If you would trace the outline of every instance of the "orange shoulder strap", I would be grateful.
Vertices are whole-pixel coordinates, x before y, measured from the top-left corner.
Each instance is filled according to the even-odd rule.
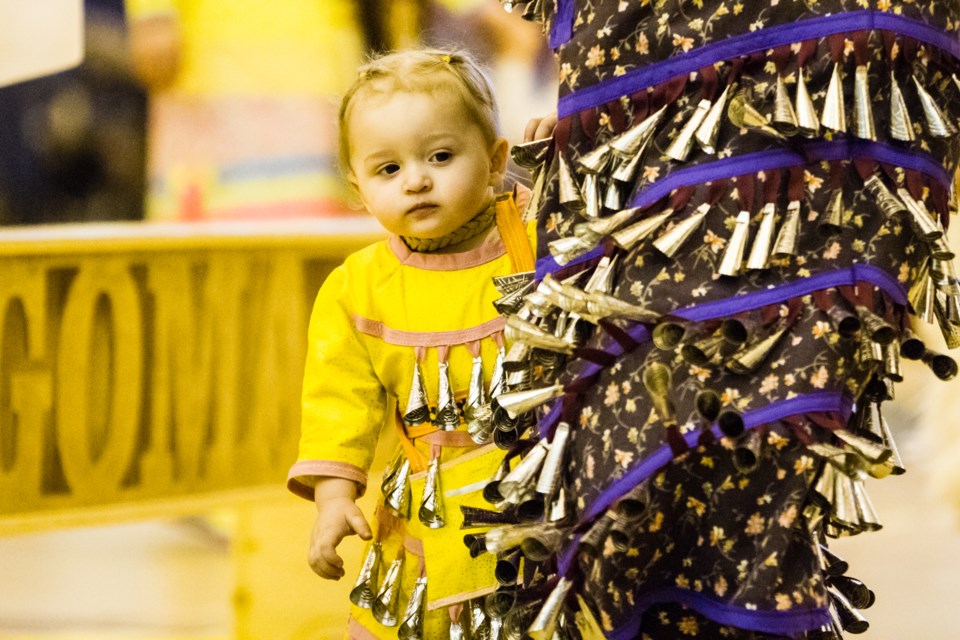
[[[534,255],[512,193],[506,193],[498,196],[495,205],[496,223],[510,260],[513,272],[524,272],[534,270],[535,264]]]

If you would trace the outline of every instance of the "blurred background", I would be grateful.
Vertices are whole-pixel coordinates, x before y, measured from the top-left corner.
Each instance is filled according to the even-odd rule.
[[[250,331],[238,325],[213,347],[237,351],[237,364],[207,361],[208,372],[233,366],[239,379],[252,378],[253,400],[236,399],[236,419],[262,405],[278,425],[296,402],[305,314],[323,275],[351,247],[378,235],[346,189],[335,164],[337,99],[369,53],[421,44],[466,47],[487,64],[499,96],[505,133],[515,144],[528,118],[551,111],[556,91],[555,69],[539,28],[503,12],[497,0],[132,0],[56,0],[64,6],[39,17],[43,22],[77,30],[78,48],[28,79],[11,74],[0,92],[0,335],[0,638],[73,640],[91,638],[261,639],[340,638],[347,611],[347,592],[360,560],[357,540],[344,544],[348,578],[341,584],[322,581],[307,568],[306,551],[314,509],[283,489],[285,472],[295,455],[296,432],[278,427],[275,451],[255,471],[228,465],[230,479],[170,471],[171,481],[152,488],[149,455],[159,438],[149,425],[175,423],[150,400],[172,389],[160,357],[161,327],[206,328],[203,311],[258,299],[290,301],[293,327],[272,316]],[[905,363],[910,367],[885,415],[898,436],[908,474],[867,484],[885,526],[880,532],[837,541],[834,547],[878,596],[865,639],[954,638],[951,593],[960,565],[960,388],[956,381],[938,384],[920,363]],[[129,424],[133,463],[111,486],[95,485],[110,460],[124,385],[144,389]],[[212,433],[228,413],[223,397],[245,396],[243,384],[229,392],[220,378],[190,397],[197,407],[214,406],[200,424]],[[40,10],[34,3],[12,2],[0,11],[0,51],[14,40],[15,19]],[[180,310],[182,325],[161,314],[161,292],[198,297],[197,309]],[[250,277],[231,301],[214,273],[234,274],[238,263],[255,275],[265,266],[265,281]],[[293,336],[284,371],[271,378],[258,354],[277,353],[280,334]],[[126,353],[122,340],[128,325],[144,336],[144,358]],[[80,370],[70,366],[73,317],[82,319]],[[71,491],[71,467],[89,470],[89,492]],[[87,290],[90,314],[73,315],[71,298]],[[87,466],[75,462],[69,447],[90,442]],[[157,273],[179,273],[171,263],[189,265],[182,279],[163,284]],[[275,289],[288,273],[309,273],[280,293]],[[374,466],[379,469],[393,443],[386,437]],[[920,327],[929,346],[942,350],[942,340]],[[280,397],[276,406],[257,398],[261,388]],[[106,282],[128,278],[132,299],[123,287]],[[68,395],[76,385],[87,391],[81,400]],[[48,412],[31,418],[30,407],[47,407]],[[73,425],[71,408],[87,418]],[[292,259],[303,271],[283,271]],[[124,378],[139,366],[145,377]],[[27,425],[39,425],[34,443]]]

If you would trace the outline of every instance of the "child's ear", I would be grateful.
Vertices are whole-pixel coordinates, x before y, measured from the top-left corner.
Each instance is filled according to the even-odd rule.
[[[501,137],[496,140],[491,148],[490,163],[490,186],[497,188],[501,186],[506,176],[507,161],[509,150],[509,144],[507,140]]]

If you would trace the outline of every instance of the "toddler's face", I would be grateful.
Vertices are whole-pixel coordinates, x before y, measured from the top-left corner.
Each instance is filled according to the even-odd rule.
[[[440,92],[431,94],[395,92],[391,94],[370,97],[354,104],[349,124],[351,182],[356,186],[366,208],[389,231],[398,235],[423,238],[437,238],[446,235],[470,220],[492,200],[494,188],[502,182],[506,162],[507,142],[500,138],[492,145],[485,140],[482,131],[456,96]]]

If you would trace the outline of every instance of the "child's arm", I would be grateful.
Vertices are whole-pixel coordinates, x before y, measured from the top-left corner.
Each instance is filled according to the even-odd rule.
[[[357,487],[355,482],[342,478],[329,477],[319,479],[315,486],[314,495],[318,513],[312,532],[308,557],[310,566],[317,574],[326,579],[339,580],[344,574],[342,558],[336,553],[336,548],[347,535],[359,535],[361,539],[368,540],[372,537],[372,532],[361,511],[355,503],[357,495]]]

